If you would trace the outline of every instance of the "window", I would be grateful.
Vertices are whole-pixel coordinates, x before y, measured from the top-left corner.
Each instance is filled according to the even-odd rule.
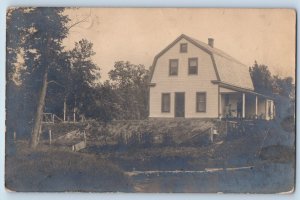
[[[162,105],[161,110],[163,112],[170,112],[170,93],[163,93],[162,96],[162,103],[161,107]]]
[[[186,53],[187,51],[187,43],[181,43],[180,46],[180,52],[182,53]]]
[[[172,76],[177,76],[178,74],[178,59],[170,59],[169,62],[169,75]]]
[[[191,75],[197,75],[198,73],[198,58],[189,58],[188,63],[189,64],[188,69],[188,74]]]
[[[197,92],[196,95],[196,111],[199,112],[206,112],[206,93],[204,92]]]

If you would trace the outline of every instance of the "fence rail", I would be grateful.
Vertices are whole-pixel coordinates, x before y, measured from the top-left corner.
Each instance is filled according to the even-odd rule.
[[[56,115],[52,113],[43,113],[43,116],[42,123],[49,123],[62,122],[63,120]]]

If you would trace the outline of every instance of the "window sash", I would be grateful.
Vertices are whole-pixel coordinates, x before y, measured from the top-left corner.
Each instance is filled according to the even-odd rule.
[[[182,53],[186,53],[187,51],[188,46],[187,43],[181,43],[180,46],[180,52]]]
[[[197,66],[197,60],[195,59],[190,59],[190,61],[189,65],[192,66]]]
[[[189,58],[188,63],[189,64],[188,71],[189,74],[198,74],[198,58]]]
[[[178,75],[178,59],[170,59],[169,62],[169,74],[170,76],[174,75]]]
[[[170,93],[162,93],[161,109],[162,112],[170,112]]]
[[[206,93],[204,92],[197,92],[196,95],[196,111],[199,112],[206,112]]]

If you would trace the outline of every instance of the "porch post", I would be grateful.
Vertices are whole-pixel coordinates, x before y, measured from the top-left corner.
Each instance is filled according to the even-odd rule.
[[[257,118],[258,114],[258,98],[256,94],[255,99],[255,118]]]
[[[245,118],[245,93],[242,93],[242,118]]]
[[[221,100],[222,96],[220,92],[219,93],[219,103],[218,101],[219,105],[218,107],[219,109],[218,114],[219,114],[218,118],[224,117],[222,115],[222,103],[221,105],[222,99]]]
[[[268,111],[268,101],[269,100],[265,99],[265,119],[268,120],[269,120]]]

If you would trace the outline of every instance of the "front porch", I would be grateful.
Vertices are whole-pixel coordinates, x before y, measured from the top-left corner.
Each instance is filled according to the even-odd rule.
[[[219,97],[219,114],[220,118],[231,118],[254,119],[259,119],[270,120],[274,119],[275,115],[275,108],[273,100],[263,95],[254,92],[236,91],[230,89],[224,88],[220,88]]]

